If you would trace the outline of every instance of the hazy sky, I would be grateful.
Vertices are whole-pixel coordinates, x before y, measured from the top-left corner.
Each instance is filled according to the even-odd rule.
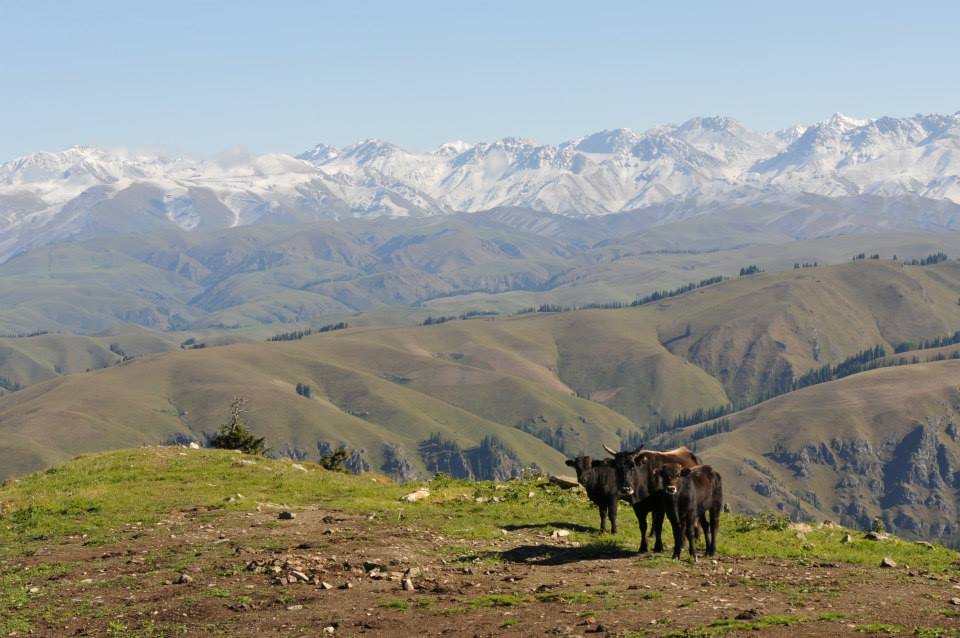
[[[422,151],[452,138],[479,142],[513,134],[552,143],[605,128],[627,127],[641,129],[698,115],[728,114],[755,128],[770,129],[822,119],[837,111],[860,117],[931,112],[952,113],[960,109],[960,2],[798,2],[789,10],[784,2],[560,2],[356,1],[316,2],[43,2],[35,0],[0,0],[0,161],[37,150],[56,150],[75,144],[164,149],[206,155],[238,145],[257,151],[299,152],[320,141],[340,145],[375,136]]]

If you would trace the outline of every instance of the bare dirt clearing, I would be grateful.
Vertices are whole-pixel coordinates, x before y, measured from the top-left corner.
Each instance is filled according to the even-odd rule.
[[[116,543],[89,548],[80,537],[52,545],[7,567],[31,575],[25,605],[44,609],[36,626],[9,635],[62,636],[466,636],[695,636],[747,634],[769,636],[960,635],[960,607],[950,602],[960,595],[960,576],[901,567],[886,569],[812,560],[782,560],[723,556],[693,564],[655,556],[640,557],[611,543],[578,544],[552,532],[578,526],[542,524],[512,527],[495,540],[457,539],[401,520],[322,509],[297,509],[293,520],[278,520],[278,509],[263,506],[259,512],[183,511],[150,525],[130,525],[118,533]]]

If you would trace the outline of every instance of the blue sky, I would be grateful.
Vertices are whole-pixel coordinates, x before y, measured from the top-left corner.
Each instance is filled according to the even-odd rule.
[[[907,115],[919,112],[956,112],[960,107],[959,2],[889,2],[754,2],[418,2],[414,1],[260,2],[53,2],[10,0],[0,5],[0,161],[37,150],[55,150],[74,144],[152,148],[206,155],[239,145],[256,152],[299,152],[319,141],[341,145],[373,136],[423,151],[451,138],[477,142],[514,134],[553,143],[605,128],[644,128],[697,115],[730,115],[759,130],[824,119],[837,110],[853,116]]]

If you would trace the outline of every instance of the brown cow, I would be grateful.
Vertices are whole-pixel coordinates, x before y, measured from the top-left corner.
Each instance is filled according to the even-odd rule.
[[[660,470],[667,465],[678,465],[682,467],[692,467],[700,463],[699,458],[685,446],[664,452],[639,449],[631,451],[616,452],[604,445],[604,449],[614,456],[613,464],[617,474],[617,484],[623,498],[627,499],[633,507],[638,518],[641,534],[640,553],[648,552],[646,533],[646,513],[653,512],[653,531],[655,538],[654,551],[663,552],[662,534],[663,518],[667,515],[673,529],[675,544],[679,542],[680,536],[679,522],[676,517],[676,508],[671,495],[667,494]]]
[[[716,539],[723,500],[721,475],[708,465],[699,465],[691,468],[682,467],[678,464],[671,464],[661,467],[660,472],[667,493],[672,494],[677,518],[679,520],[682,536],[675,535],[674,559],[680,557],[683,536],[688,542],[690,556],[696,561],[695,545],[696,529],[698,524],[703,530],[706,543],[706,555],[713,556],[716,552]]]

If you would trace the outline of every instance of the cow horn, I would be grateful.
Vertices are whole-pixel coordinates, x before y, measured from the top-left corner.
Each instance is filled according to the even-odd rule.
[[[610,454],[610,455],[615,456],[618,454],[604,443],[603,446],[604,450]]]

